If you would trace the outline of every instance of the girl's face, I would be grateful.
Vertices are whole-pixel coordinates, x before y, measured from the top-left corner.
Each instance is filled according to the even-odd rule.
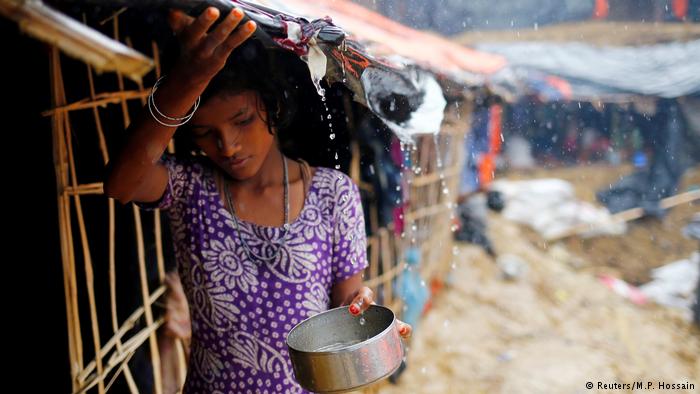
[[[246,180],[257,174],[269,152],[275,145],[274,137],[268,130],[266,110],[257,93],[252,91],[246,91],[236,94],[220,94],[211,98],[201,105],[191,120],[191,130],[193,140],[206,155],[223,170],[233,178],[237,180]]]

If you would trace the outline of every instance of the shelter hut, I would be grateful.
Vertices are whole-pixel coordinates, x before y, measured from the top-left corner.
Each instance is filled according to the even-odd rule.
[[[121,206],[103,196],[102,170],[134,113],[144,106],[151,84],[162,75],[172,41],[162,17],[155,12],[122,6],[136,5],[123,1],[105,2],[55,1],[52,7],[40,2],[2,0],[0,14],[18,23],[24,32],[50,45],[44,54],[49,66],[51,100],[41,115],[50,121],[51,128],[59,250],[49,260],[62,268],[71,392],[104,392],[115,389],[133,392],[163,392],[158,336],[160,300],[166,289],[161,283],[173,263],[168,230],[161,215],[141,212],[135,205]],[[444,275],[451,262],[453,210],[464,156],[463,140],[469,124],[470,91],[483,82],[483,76],[502,68],[503,59],[463,48],[433,35],[414,31],[346,1],[310,3],[299,1],[236,2],[251,12],[269,15],[281,10],[289,15],[329,16],[352,35],[347,37],[327,18],[297,22],[311,25],[316,36],[325,28],[330,38],[318,45],[329,63],[323,80],[315,87],[309,77],[307,89],[315,95],[318,85],[324,88],[335,118],[347,120],[334,125],[338,138],[331,138],[322,123],[308,131],[317,155],[308,158],[312,165],[336,166],[353,177],[364,193],[370,262],[365,283],[376,289],[378,301],[400,312],[402,303],[394,289],[404,270],[405,250],[413,245],[421,252],[421,273],[426,282]],[[389,195],[374,178],[388,174],[369,153],[373,138],[394,144],[401,199],[391,205],[391,216],[381,206],[380,194]],[[431,104],[438,101],[438,115],[418,123],[422,103]],[[372,86],[362,79],[368,69],[377,73],[379,82],[392,77],[391,83]],[[186,372],[185,346],[180,345],[177,369],[181,379]],[[370,133],[363,136],[355,131],[362,122]],[[291,51],[298,67],[306,67]],[[19,36],[3,21],[10,35]],[[23,37],[10,45],[21,45]],[[172,142],[169,152],[179,148]],[[409,100],[417,97],[418,105]]]

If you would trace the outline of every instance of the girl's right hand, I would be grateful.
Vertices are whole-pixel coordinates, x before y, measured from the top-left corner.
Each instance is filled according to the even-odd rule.
[[[242,9],[234,8],[220,24],[213,31],[206,33],[219,17],[219,9],[210,6],[195,19],[179,10],[171,10],[168,19],[169,24],[178,37],[181,45],[181,54],[171,75],[175,74],[192,85],[199,86],[207,85],[212,78],[223,68],[231,52],[251,36],[256,28],[255,22],[249,21],[237,28],[244,15]]]

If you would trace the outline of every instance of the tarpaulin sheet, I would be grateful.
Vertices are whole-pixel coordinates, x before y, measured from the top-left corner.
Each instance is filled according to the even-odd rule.
[[[479,49],[501,54],[508,59],[508,71],[504,73],[515,73],[518,79],[527,79],[529,74],[546,73],[565,79],[569,83],[572,98],[582,100],[629,95],[642,95],[666,98],[676,98],[700,92],[700,40],[686,42],[677,42],[658,45],[637,47],[597,47],[581,43],[558,44],[537,42],[504,44],[487,44],[478,46]],[[493,81],[500,80],[498,75]]]

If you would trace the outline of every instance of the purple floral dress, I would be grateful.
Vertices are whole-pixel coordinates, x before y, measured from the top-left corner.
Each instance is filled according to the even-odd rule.
[[[283,247],[275,259],[268,262],[249,259],[239,239],[245,242],[256,255],[273,256],[283,232],[283,228],[261,226],[238,219],[241,236],[236,235],[231,214],[222,202],[216,185],[214,171],[206,161],[194,159],[185,161],[166,155],[162,161],[169,170],[169,184],[162,198],[154,203],[140,203],[141,208],[166,210],[170,217],[179,274],[189,303],[192,326],[192,345],[184,393],[306,393],[295,380],[285,340],[290,329],[304,319],[329,308],[332,286],[362,271],[367,266],[364,218],[358,189],[351,179],[342,173],[328,168],[318,168],[313,177],[300,215],[292,222]]]

